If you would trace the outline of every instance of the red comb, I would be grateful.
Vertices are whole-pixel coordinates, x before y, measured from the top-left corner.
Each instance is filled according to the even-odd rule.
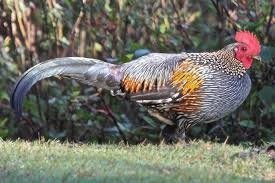
[[[254,55],[258,55],[260,52],[260,45],[259,41],[256,36],[252,33],[248,31],[238,31],[235,36],[235,40],[238,42],[244,43],[250,47],[251,51],[251,53],[256,54]]]

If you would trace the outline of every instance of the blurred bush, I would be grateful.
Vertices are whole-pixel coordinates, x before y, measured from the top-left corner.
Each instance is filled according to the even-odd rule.
[[[44,1],[34,0],[1,0],[0,5],[0,99],[0,138],[14,138],[35,139],[40,137],[74,141],[94,141],[101,142],[126,140],[130,143],[142,142],[147,139],[153,142],[160,142],[159,134],[163,125],[148,115],[144,109],[125,101],[111,97],[104,91],[82,85],[74,81],[57,78],[41,82],[34,87],[25,100],[23,118],[19,120],[14,117],[9,105],[9,93],[17,78],[28,68],[40,62],[51,58],[69,56],[81,56],[97,58],[118,64],[129,61],[150,51],[157,52],[208,51],[218,49],[231,42],[236,30],[249,30],[255,33],[261,41],[263,63],[255,63],[250,72],[253,84],[253,88],[246,102],[234,113],[216,123],[195,126],[190,133],[192,137],[223,141],[229,136],[229,143],[261,143],[275,140],[275,18],[274,1],[266,0],[208,0],[155,1],[141,0],[106,0],[102,1],[96,0],[48,0]]]

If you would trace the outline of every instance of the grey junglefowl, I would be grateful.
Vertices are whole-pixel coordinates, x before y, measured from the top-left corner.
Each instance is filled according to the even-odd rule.
[[[31,87],[40,80],[53,76],[64,76],[76,79],[86,84],[105,89],[110,91],[113,96],[120,96],[125,99],[138,103],[148,109],[149,113],[169,125],[174,129],[172,137],[178,140],[185,140],[185,133],[188,127],[198,123],[209,123],[220,119],[237,109],[244,101],[250,92],[251,84],[250,78],[246,71],[250,68],[254,59],[259,59],[260,49],[260,44],[256,36],[247,31],[240,31],[235,34],[235,43],[230,44],[219,50],[214,52],[192,53],[183,52],[178,54],[154,53],[148,54],[130,62],[119,65],[108,63],[97,59],[78,57],[69,57],[52,59],[38,64],[26,71],[20,78],[15,85],[10,99],[11,105],[17,115],[21,116],[23,98]]]

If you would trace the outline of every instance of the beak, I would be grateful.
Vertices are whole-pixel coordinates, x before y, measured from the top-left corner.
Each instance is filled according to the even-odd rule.
[[[253,56],[253,59],[257,60],[261,62],[262,62],[262,60],[260,56],[259,55],[257,56]]]

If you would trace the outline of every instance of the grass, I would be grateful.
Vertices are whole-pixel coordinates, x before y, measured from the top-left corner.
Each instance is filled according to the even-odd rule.
[[[244,159],[233,155],[246,150],[239,146],[234,146],[205,142],[193,142],[190,146],[183,147],[179,145],[138,145],[134,146],[116,145],[111,144],[107,145],[87,144],[83,145],[67,143],[61,143],[54,141],[43,142],[39,141],[34,142],[16,141],[0,141],[0,182],[71,182],[163,182],[221,182],[272,182],[275,178],[275,164],[264,154],[259,155]]]

